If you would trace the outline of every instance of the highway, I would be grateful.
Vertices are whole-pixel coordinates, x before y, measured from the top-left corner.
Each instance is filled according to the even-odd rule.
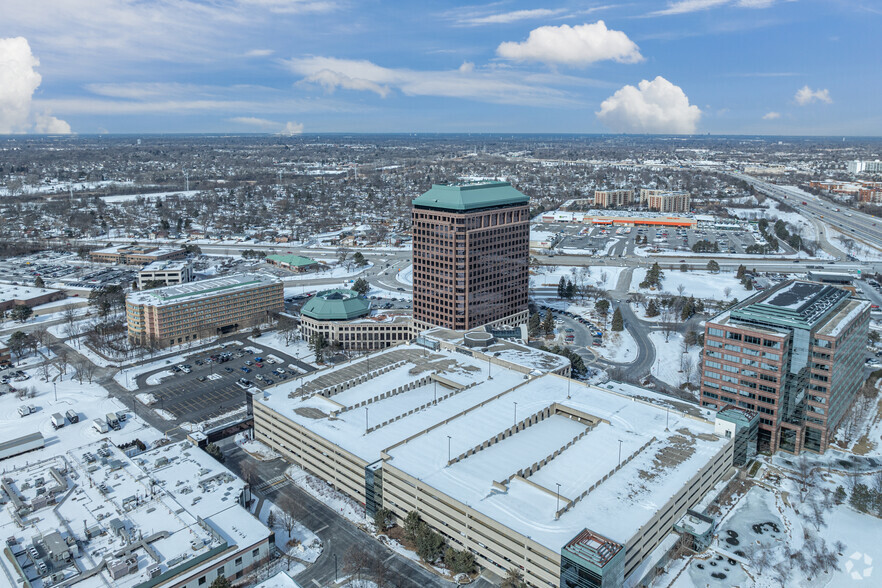
[[[823,199],[788,186],[780,186],[762,181],[740,173],[732,173],[731,175],[748,183],[761,192],[777,200],[786,202],[807,218],[818,224],[831,225],[839,231],[881,252],[882,250],[882,220],[839,204],[830,203]],[[841,244],[831,244],[835,247],[841,251]]]

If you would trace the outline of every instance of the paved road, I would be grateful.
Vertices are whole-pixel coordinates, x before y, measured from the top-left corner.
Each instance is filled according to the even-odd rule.
[[[306,588],[311,586],[324,587],[332,585],[335,578],[335,553],[338,576],[343,577],[342,569],[346,554],[351,547],[358,546],[377,558],[385,562],[389,569],[389,580],[384,586],[410,588],[452,587],[456,584],[445,581],[430,573],[414,562],[392,551],[328,506],[300,488],[292,482],[284,480],[256,494],[277,504],[284,504],[299,522],[317,534],[323,543],[323,552],[317,561],[296,577],[297,582]],[[218,442],[226,457],[225,465],[241,476],[243,464],[256,473],[252,487],[259,487],[262,482],[280,479],[288,465],[283,459],[266,462],[253,460],[229,439]],[[481,588],[490,588],[491,584],[480,579],[474,586]]]

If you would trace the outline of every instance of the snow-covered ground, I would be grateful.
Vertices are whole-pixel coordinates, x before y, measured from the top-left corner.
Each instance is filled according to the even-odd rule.
[[[405,285],[413,286],[413,266],[409,265],[396,273],[396,281]]]
[[[315,358],[315,353],[310,348],[307,342],[300,339],[293,340],[288,344],[286,344],[284,334],[274,331],[262,333],[259,337],[249,337],[249,340],[257,344],[282,353],[300,360],[311,365]]]
[[[635,360],[638,356],[638,348],[636,342],[630,332],[625,330],[621,332],[607,331],[602,347],[591,347],[594,351],[609,361],[619,363],[628,363]]]
[[[370,262],[365,265],[360,267],[353,264],[346,263],[342,264],[336,263],[324,271],[300,273],[284,276],[283,280],[286,284],[300,282],[305,282],[313,280],[332,279],[340,279],[353,278],[373,266]]]
[[[533,274],[530,278],[532,287],[556,287],[562,277],[578,284],[582,283],[606,290],[615,290],[621,272],[628,268],[615,266],[574,267],[566,266],[538,266],[532,270]],[[575,277],[572,270],[576,271]]]
[[[691,377],[692,384],[697,382],[699,370],[698,364],[701,348],[697,346],[691,346],[688,352],[684,353],[683,337],[682,333],[671,333],[666,343],[664,332],[650,332],[649,338],[656,351],[656,361],[651,368],[652,375],[671,386],[678,387],[687,381],[687,377]]]
[[[827,238],[829,242],[839,249],[843,250],[848,254],[862,261],[875,261],[882,260],[882,249],[878,248],[873,248],[849,235],[841,232],[827,225]]]
[[[269,461],[282,456],[260,441],[251,439],[248,433],[243,432],[235,435],[235,442],[247,453],[259,461]]]
[[[767,197],[762,206],[754,208],[731,208],[727,209],[730,214],[740,219],[753,220],[758,220],[762,218],[767,218],[772,225],[776,220],[781,220],[790,225],[791,232],[796,232],[805,239],[817,241],[818,237],[815,225],[808,219],[797,212],[788,211],[784,212],[779,209],[779,202]]]
[[[748,292],[732,271],[714,274],[705,270],[683,272],[676,270],[664,269],[661,291],[679,296],[679,286],[683,284],[683,295],[710,300],[715,300],[719,301],[737,299],[742,300],[756,293],[755,289]],[[630,291],[636,291],[649,292],[645,289],[641,289],[639,285],[645,279],[647,268],[636,268],[633,272]]]
[[[268,500],[263,502],[258,518],[263,524],[269,526],[268,521],[271,511],[275,520],[275,524],[273,528],[275,532],[275,543],[278,548],[300,561],[310,563],[315,562],[320,555],[323,548],[322,543],[316,534],[295,520],[290,521],[293,522],[290,533],[283,523],[285,518],[283,509]]]
[[[159,192],[141,194],[113,195],[100,197],[104,202],[110,204],[116,204],[124,202],[137,200],[138,198],[144,199],[148,202],[152,202],[164,200],[167,196],[178,196],[184,198],[191,197],[203,191],[198,190]]]

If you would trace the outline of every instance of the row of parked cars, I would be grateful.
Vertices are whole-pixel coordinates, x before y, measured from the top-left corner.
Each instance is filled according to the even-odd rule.
[[[564,311],[546,306],[540,305],[541,310],[550,311],[558,316],[562,315],[573,319],[584,325],[588,330],[592,337],[592,346],[601,346],[603,343],[603,332],[595,325],[583,317],[577,314],[568,311]],[[572,343],[575,339],[575,330],[571,328],[565,328],[565,342]]]

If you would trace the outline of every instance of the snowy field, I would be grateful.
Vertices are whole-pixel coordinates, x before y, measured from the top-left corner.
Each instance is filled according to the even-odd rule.
[[[710,300],[716,300],[721,301],[736,298],[743,300],[749,296],[755,294],[756,290],[747,291],[739,280],[735,277],[735,273],[725,272],[714,274],[705,270],[682,272],[678,269],[672,270],[666,268],[663,272],[662,287],[660,291],[679,296],[679,286],[683,285],[683,295]],[[635,292],[639,291],[649,292],[645,289],[641,289],[639,285],[645,279],[647,268],[636,268],[632,275],[630,291]]]
[[[362,273],[374,265],[369,262],[365,265],[360,267],[353,264],[335,264],[324,271],[300,273],[283,276],[283,281],[285,284],[301,282],[306,282],[314,280],[333,279],[341,279],[352,278]]]
[[[583,283],[606,290],[612,290],[616,288],[621,273],[629,268],[614,266],[575,267],[565,266],[538,266],[532,270],[530,279],[532,287],[557,287],[561,277],[579,284]],[[573,269],[576,272],[574,276]]]
[[[697,346],[691,346],[688,352],[684,354],[683,335],[679,333],[671,333],[667,343],[663,332],[653,332],[649,334],[649,338],[656,351],[656,360],[651,369],[651,374],[660,380],[674,387],[678,387],[690,378],[692,383],[697,383],[699,370],[698,364],[701,348]]]
[[[855,239],[850,236],[835,229],[828,225],[826,229],[828,241],[839,249],[843,250],[848,254],[862,261],[875,261],[882,260],[882,249],[870,247],[864,243]]]
[[[609,361],[617,363],[628,363],[637,359],[638,355],[638,348],[636,342],[631,334],[626,329],[625,331],[615,333],[608,330],[604,338],[602,347],[591,347],[591,349]]]
[[[762,218],[767,218],[772,225],[777,220],[781,220],[788,224],[790,232],[795,232],[806,239],[817,241],[818,237],[815,225],[807,218],[797,212],[784,212],[779,209],[779,202],[768,197],[764,202],[762,207],[750,208],[731,208],[727,209],[731,215],[744,220],[758,220]]]
[[[154,202],[163,200],[167,197],[172,196],[178,196],[184,198],[192,197],[202,192],[201,190],[180,190],[182,191],[158,192],[141,194],[117,195],[104,196],[100,197],[105,203],[114,204],[142,199],[148,202]]]

